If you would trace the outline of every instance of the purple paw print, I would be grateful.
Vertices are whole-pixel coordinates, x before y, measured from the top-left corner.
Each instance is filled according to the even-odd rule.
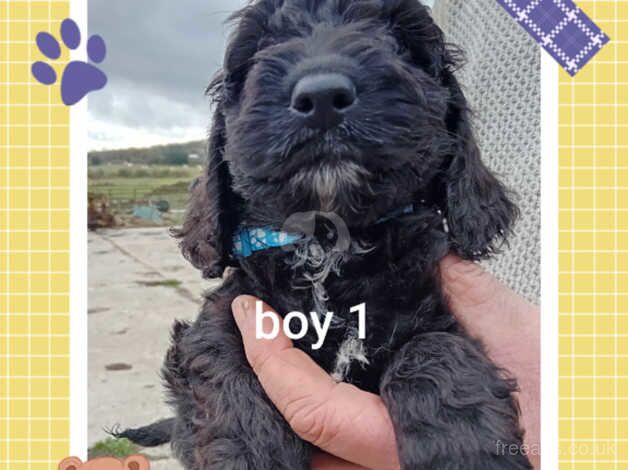
[[[72,61],[65,67],[61,80],[61,95],[63,103],[69,106],[77,103],[90,92],[101,89],[107,84],[107,77],[100,69],[89,63],[81,61]],[[61,54],[60,44],[52,35],[46,32],[39,32],[36,38],[36,42],[43,55],[52,60],[58,59]],[[73,20],[68,18],[61,23],[61,37],[65,46],[73,50],[79,47],[81,40],[81,34],[77,25]],[[47,63],[39,61],[32,64],[32,75],[42,84],[51,85],[57,82],[57,75],[54,69]],[[87,46],[88,59],[97,64],[104,60],[106,53],[105,41],[98,35],[93,35],[88,39]]]

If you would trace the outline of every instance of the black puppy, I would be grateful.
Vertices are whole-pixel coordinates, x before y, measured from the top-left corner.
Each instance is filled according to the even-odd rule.
[[[486,356],[478,342],[468,337],[454,318],[440,289],[438,263],[450,250],[469,260],[483,259],[496,251],[507,235],[517,211],[500,182],[485,168],[474,140],[465,99],[454,76],[457,57],[419,0],[257,0],[235,15],[236,27],[225,56],[224,68],[209,87],[216,107],[210,139],[208,171],[194,188],[186,220],[178,234],[184,255],[209,278],[225,274],[222,286],[207,294],[200,317],[192,324],[176,323],[163,371],[176,418],[120,434],[148,446],[170,441],[186,469],[296,470],[309,468],[311,445],[299,437],[270,402],[244,356],[242,342],[229,307],[238,294],[250,294],[265,300],[283,314],[294,311],[336,314],[322,348],[313,351],[314,331],[294,343],[337,379],[381,395],[394,425],[402,469],[531,469],[526,455],[499,452],[523,443],[513,383]],[[358,338],[358,316],[349,309],[363,302],[366,307],[366,339]]]

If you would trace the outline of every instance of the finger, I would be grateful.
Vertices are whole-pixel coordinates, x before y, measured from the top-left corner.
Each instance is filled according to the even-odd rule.
[[[281,405],[287,400],[282,397],[290,394],[290,400],[296,399],[305,393],[317,393],[325,396],[336,384],[329,375],[300,350],[293,348],[292,343],[283,333],[283,328],[279,328],[277,336],[271,339],[257,339],[255,314],[256,310],[256,302],[260,302],[261,308],[275,317],[275,321],[279,321],[280,317],[266,304],[251,296],[240,296],[234,300],[232,306],[234,317],[242,336],[246,357],[258,376],[266,392],[272,400],[276,399]],[[266,316],[262,324],[263,331],[271,331],[272,323],[271,316]],[[290,385],[289,389],[284,388],[286,380]],[[298,396],[294,396],[294,392],[298,392]],[[312,387],[311,391],[306,387]]]
[[[313,455],[311,468],[314,470],[367,470],[366,467],[361,466],[350,462],[344,461],[330,454],[320,452]]]
[[[267,395],[299,436],[320,448],[342,459],[372,468],[398,468],[395,438],[389,415],[380,397],[344,383],[337,383],[307,355],[302,351],[293,347],[291,341],[282,334],[280,329],[276,338],[267,340],[256,340],[256,297],[242,296],[235,299],[232,305],[235,320],[241,332],[246,355]],[[266,304],[261,304],[265,312],[273,312]],[[271,319],[265,326],[265,331],[270,331]]]

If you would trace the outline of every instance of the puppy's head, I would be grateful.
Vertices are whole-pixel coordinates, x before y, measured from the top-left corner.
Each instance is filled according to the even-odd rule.
[[[466,102],[453,73],[456,58],[424,6],[417,0],[257,0],[234,16],[235,26],[221,71],[208,88],[215,101],[207,174],[196,184],[184,226],[179,233],[184,254],[208,276],[219,276],[228,262],[233,232],[242,221],[280,225],[291,213],[317,210],[337,213],[350,228],[369,225],[399,206],[425,199],[440,207],[447,216],[453,249],[466,258],[484,257],[507,231],[516,211],[498,180],[482,164],[470,125]]]

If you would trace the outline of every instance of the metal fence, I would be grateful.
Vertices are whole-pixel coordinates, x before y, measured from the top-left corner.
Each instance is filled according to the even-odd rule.
[[[117,216],[132,216],[138,207],[149,206],[157,208],[160,212],[169,214],[177,220],[181,217],[188,199],[188,195],[187,186],[181,185],[164,186],[158,187],[148,185],[144,186],[94,186],[89,187],[89,198],[105,199],[111,213]]]
[[[112,206],[128,207],[140,204],[154,203],[160,200],[167,200],[173,208],[183,209],[188,198],[188,192],[183,190],[162,189],[151,186],[140,187],[136,186],[128,187],[104,187],[94,186],[89,188],[90,195],[106,197],[109,202]]]

